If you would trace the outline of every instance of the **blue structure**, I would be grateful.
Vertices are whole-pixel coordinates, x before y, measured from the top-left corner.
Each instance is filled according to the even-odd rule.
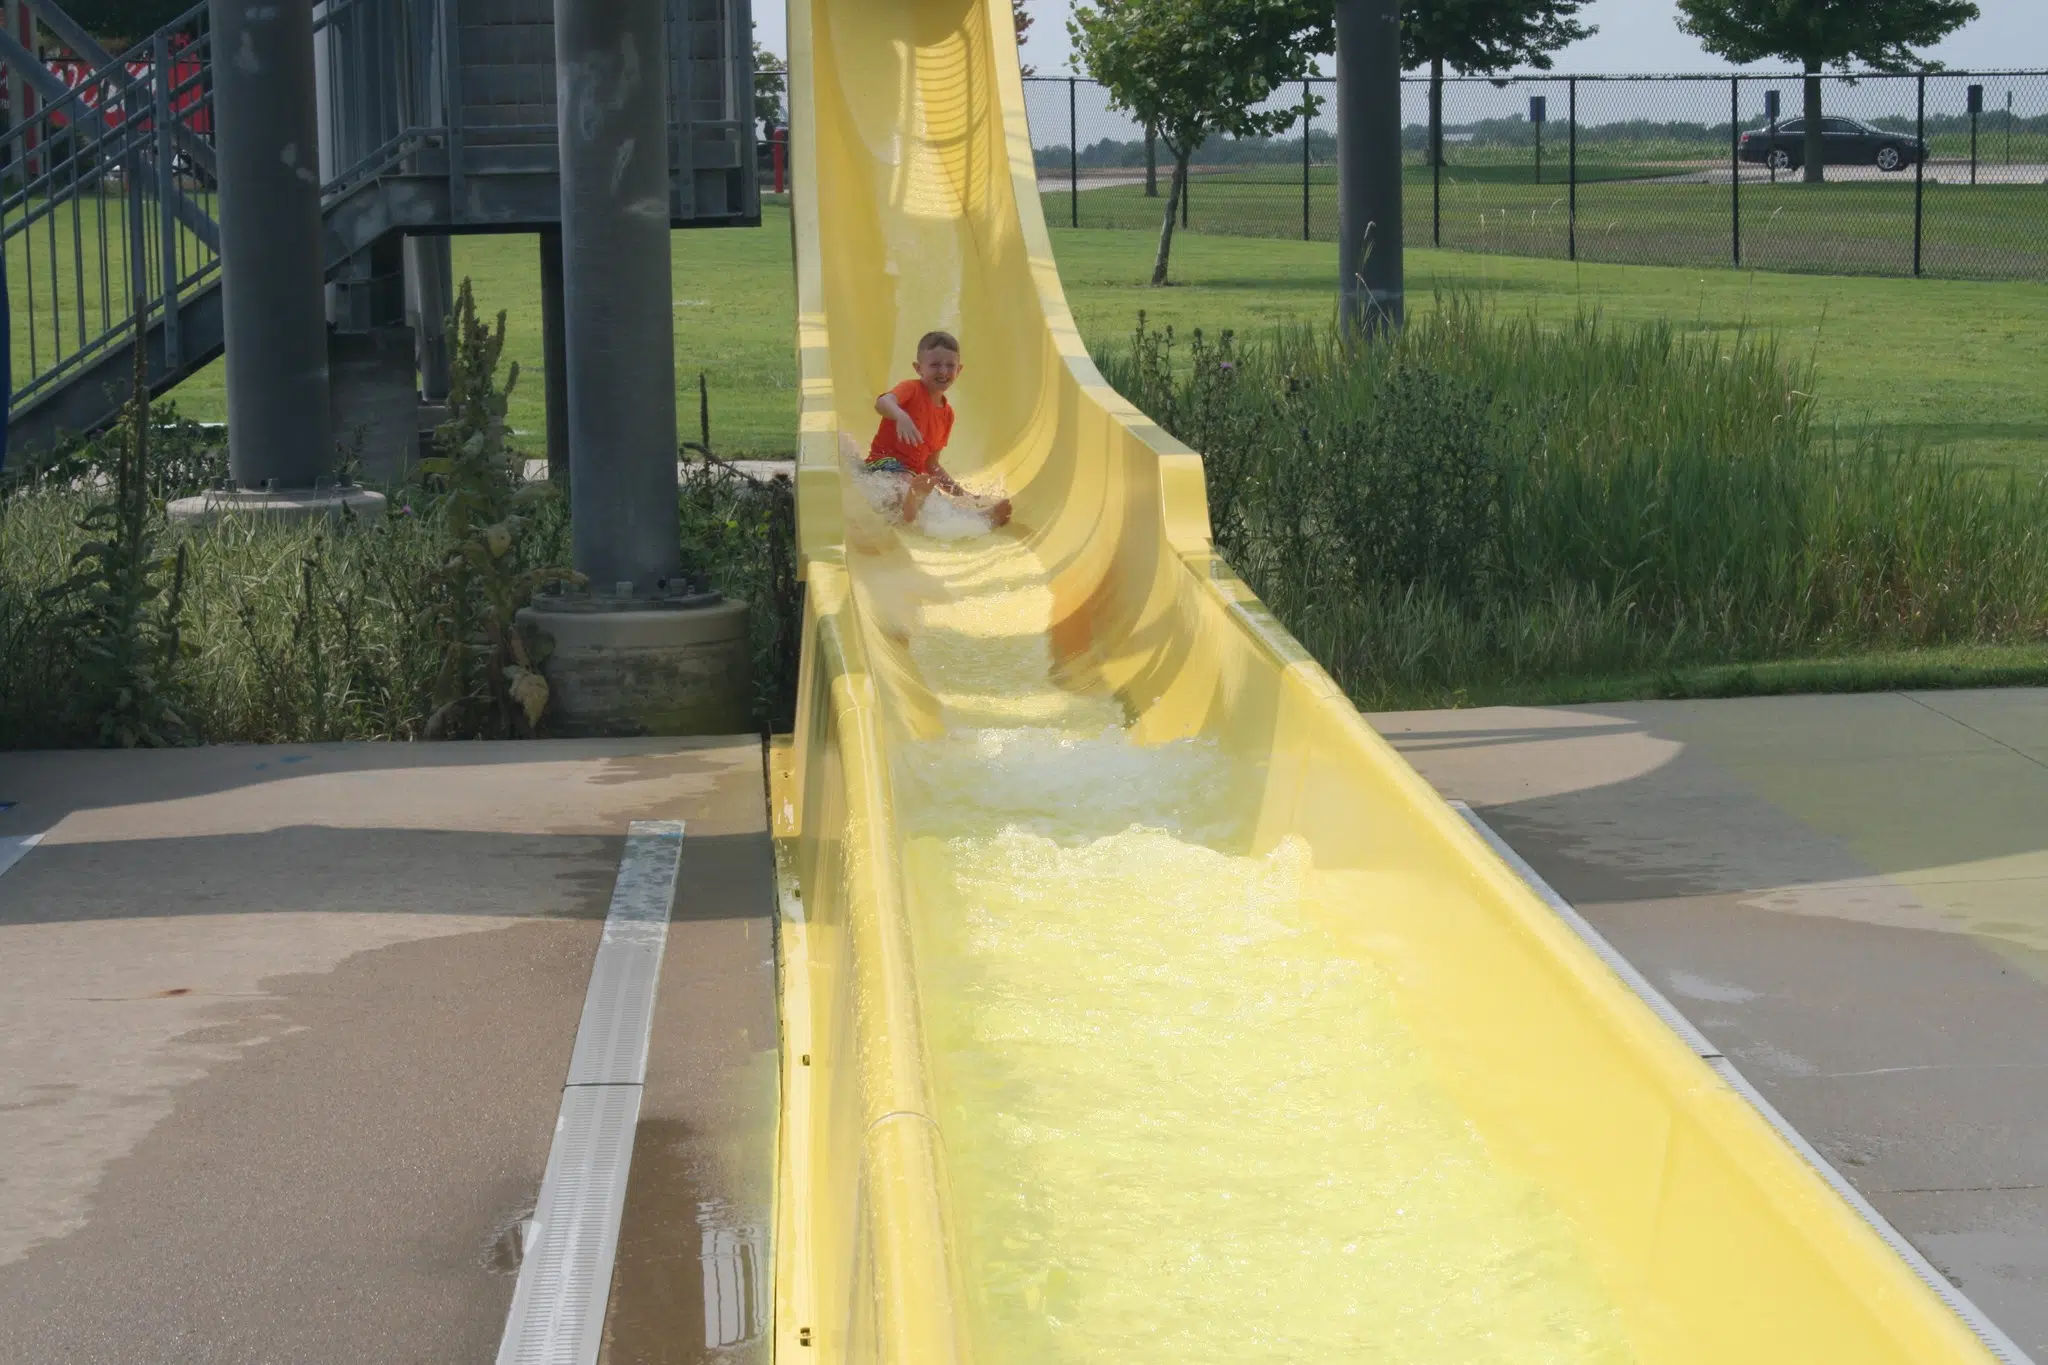
[[[261,191],[246,197],[268,233],[289,237],[290,254],[318,262],[334,428],[338,440],[364,415],[379,433],[445,391],[445,347],[439,334],[449,295],[446,237],[460,233],[543,233],[563,224],[552,0],[329,0],[311,7],[310,54],[303,26],[277,40],[292,69],[313,72],[317,149],[288,138],[268,153],[294,157],[289,175],[318,182],[318,226]],[[114,419],[127,396],[137,304],[144,319],[149,390],[156,396],[223,353],[231,327],[223,287],[221,211],[234,214],[235,177],[252,169],[224,158],[220,125],[235,115],[236,68],[216,65],[213,14],[204,2],[117,60],[51,3],[36,3],[37,17],[92,69],[70,84],[1,32],[0,64],[37,91],[45,106],[6,134],[0,243],[27,266],[15,283],[24,324],[16,344],[26,362],[9,380],[15,445],[45,449],[62,432],[93,432]],[[674,228],[758,224],[748,0],[614,0],[603,9],[647,10],[663,40],[654,72],[665,129],[668,217]],[[238,252],[236,264],[268,290],[262,251]],[[297,449],[298,475],[331,462]],[[326,443],[310,419],[304,441]],[[280,116],[258,99],[255,119]]]

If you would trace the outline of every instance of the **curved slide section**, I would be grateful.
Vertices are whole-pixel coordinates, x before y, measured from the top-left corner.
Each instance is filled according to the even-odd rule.
[[[808,596],[797,735],[771,758],[776,823],[790,894],[783,921],[785,1097],[777,1218],[776,1351],[785,1362],[1388,1360],[1402,1362],[1962,1362],[1994,1359],[1968,1327],[1750,1106],[1680,1040],[1379,737],[1210,548],[1200,462],[1103,384],[1072,326],[1040,212],[1010,15],[980,0],[793,0],[790,19],[802,419],[798,510]],[[889,522],[843,460],[873,431],[872,396],[904,377],[919,334],[956,331],[965,360],[948,467],[970,484],[1012,496],[1015,520],[994,533]]]

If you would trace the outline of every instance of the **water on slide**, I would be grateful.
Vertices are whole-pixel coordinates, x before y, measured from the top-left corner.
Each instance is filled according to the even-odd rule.
[[[1579,1255],[1570,1227],[1535,1188],[1503,1171],[1438,1088],[1392,992],[1392,975],[1326,928],[1324,903],[1350,894],[1313,869],[1307,846],[1291,838],[1260,857],[1247,854],[1240,794],[1256,787],[1211,740],[1134,744],[1114,698],[1073,694],[1051,680],[1046,573],[1022,539],[1001,534],[969,540],[907,534],[884,559],[855,567],[869,621],[899,644],[942,707],[940,734],[893,736],[893,780],[962,1259],[983,1359],[995,1362],[1378,1360],[1404,1362],[1616,1362],[1631,1359],[1618,1316]]]

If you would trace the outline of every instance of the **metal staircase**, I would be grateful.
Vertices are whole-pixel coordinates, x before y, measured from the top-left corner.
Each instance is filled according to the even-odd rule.
[[[15,450],[45,449],[65,433],[94,432],[112,419],[128,396],[135,326],[144,327],[149,392],[155,397],[216,358],[223,348],[220,236],[211,213],[215,197],[209,11],[204,2],[116,59],[52,6],[37,5],[40,19],[94,69],[73,87],[2,32],[0,61],[47,102],[6,136],[0,223],[11,297],[14,369],[8,441]],[[314,7],[325,259],[338,330],[358,330],[404,288],[392,265],[404,235],[537,231],[559,222],[552,0],[337,0]],[[667,0],[671,215],[675,227],[757,224],[749,10],[744,0]]]

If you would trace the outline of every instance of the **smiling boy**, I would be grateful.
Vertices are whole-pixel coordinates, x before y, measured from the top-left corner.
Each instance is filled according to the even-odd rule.
[[[935,489],[973,502],[972,496],[939,465],[938,458],[949,440],[955,413],[945,395],[962,370],[959,342],[951,333],[932,330],[919,339],[914,366],[915,376],[877,397],[873,408],[882,419],[865,460],[866,469],[896,473],[908,479],[902,506],[902,521],[914,523],[927,497]],[[1008,521],[1009,503],[1005,501],[986,508],[996,526]]]

